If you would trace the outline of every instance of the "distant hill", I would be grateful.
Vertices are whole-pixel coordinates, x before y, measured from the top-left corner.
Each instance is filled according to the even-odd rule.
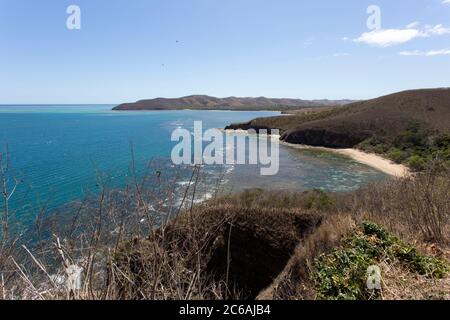
[[[425,162],[425,158],[429,159],[439,154],[450,161],[450,88],[405,91],[370,100],[352,103],[347,105],[322,111],[296,115],[255,119],[247,123],[230,125],[227,129],[264,129],[279,128],[282,133],[281,139],[290,143],[337,148],[351,148],[355,147],[365,150],[383,154],[398,162],[415,162],[414,167],[421,167]]]
[[[203,95],[194,95],[180,98],[159,98],[148,100],[143,100],[133,103],[125,103],[118,106],[113,109],[118,111],[131,110],[179,110],[184,109],[207,110],[275,110],[280,111],[293,110],[310,107],[321,107],[338,106],[354,102],[351,100],[312,100],[290,99],[274,99],[262,97],[254,98],[241,98],[237,97],[219,98]]]

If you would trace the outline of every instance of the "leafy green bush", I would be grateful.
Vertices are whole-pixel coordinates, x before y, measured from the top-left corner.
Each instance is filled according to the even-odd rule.
[[[419,147],[427,147],[428,143],[428,137],[430,137],[430,133],[426,130],[422,128],[417,124],[411,124],[408,130],[400,134],[394,139],[393,144],[402,150],[409,149],[416,149]]]
[[[414,155],[409,158],[407,163],[411,169],[415,170],[416,171],[420,171],[424,169],[427,163],[427,160],[421,156],[419,155]]]
[[[323,255],[316,259],[313,277],[316,287],[316,291],[320,299],[341,299],[354,300],[377,298],[379,293],[373,290],[369,290],[366,285],[368,266],[376,265],[381,258],[397,259],[405,265],[403,266],[413,272],[435,278],[443,278],[449,270],[446,263],[438,259],[420,254],[414,247],[406,244],[375,223],[369,222],[364,222],[361,227],[343,242],[343,246],[329,254]]]
[[[329,255],[322,256],[317,260],[316,265],[317,270],[314,275],[314,278],[319,299],[333,299],[347,300],[368,299],[371,295],[366,288],[367,271],[368,267],[374,264],[374,260],[368,255],[363,253],[357,248],[349,248],[336,251]]]
[[[402,243],[400,243],[393,248],[393,254],[401,261],[405,263],[409,266],[411,270],[419,274],[424,275],[431,277],[438,278],[444,278],[448,271],[448,266],[442,261],[429,256],[425,256],[419,253],[417,249],[409,245]]]
[[[307,191],[303,194],[302,205],[302,206],[308,209],[315,209],[324,210],[333,208],[335,205],[335,201],[332,197],[322,190],[316,189],[315,189],[311,191]]]
[[[408,157],[408,155],[406,152],[394,147],[395,148],[391,148],[387,154],[388,158],[392,160],[397,163],[401,163],[405,161]]]

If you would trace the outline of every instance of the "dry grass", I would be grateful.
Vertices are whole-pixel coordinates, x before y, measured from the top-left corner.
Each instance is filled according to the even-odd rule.
[[[305,240],[300,242],[291,258],[283,271],[274,282],[271,286],[262,291],[258,297],[260,299],[277,299],[286,300],[315,299],[314,283],[310,276],[314,268],[314,261],[321,254],[329,252],[340,244],[343,238],[349,234],[355,226],[355,222],[349,215],[332,215],[324,220],[324,222],[310,235]]]
[[[164,265],[164,269],[168,267],[173,270],[177,267],[186,272],[195,275],[189,297],[214,299],[226,297],[252,298],[265,286],[270,284],[276,276],[281,272],[300,239],[306,234],[315,228],[320,221],[320,216],[295,209],[275,209],[256,207],[239,207],[229,204],[207,205],[196,208],[195,215],[187,213],[176,218],[164,230],[164,235],[160,232],[158,237],[131,243],[120,251],[117,265],[132,281],[123,281],[122,291],[133,292],[137,281],[141,292],[130,293],[137,298],[148,298],[153,289],[149,286],[156,272],[148,272],[147,268],[166,255],[176,258]],[[178,281],[159,275],[159,281],[165,294]],[[149,248],[158,247],[158,256]]]
[[[432,242],[443,245],[450,244],[450,173],[449,169],[441,170],[431,169],[431,170],[411,177],[380,184],[372,185],[355,192],[348,200],[347,208],[354,216],[374,221],[384,226],[405,240],[416,242]]]
[[[23,241],[23,233],[12,234],[10,209],[5,211],[16,184],[8,165],[1,167],[4,207],[1,215],[0,278],[0,299],[214,299],[252,298],[279,299],[315,299],[316,294],[312,275],[316,258],[339,247],[342,240],[362,221],[368,219],[384,226],[395,235],[414,244],[422,252],[449,260],[449,196],[450,172],[446,170],[426,172],[415,177],[368,186],[352,194],[331,195],[318,191],[300,193],[290,192],[268,192],[256,189],[196,204],[202,193],[201,171],[198,167],[193,169],[190,182],[185,188],[182,202],[178,203],[172,198],[174,181],[161,182],[163,174],[159,171],[140,180],[134,179],[124,191],[109,190],[100,177],[101,192],[96,196],[71,207],[71,215],[62,221],[39,217],[34,230],[38,240],[31,246]],[[409,299],[436,298],[448,289],[449,277],[440,281],[412,274],[395,261],[381,261],[385,275],[382,298]],[[82,268],[81,286],[75,289],[67,287],[68,271],[72,265]],[[148,183],[161,187],[149,189],[145,187]]]
[[[383,285],[381,295],[384,300],[430,300],[450,299],[450,277],[439,279],[430,278],[422,275],[418,275],[405,269],[398,261],[382,262],[380,266],[383,271]]]
[[[139,180],[133,179],[128,187],[121,191],[108,189],[100,174],[97,182],[101,191],[95,196],[63,208],[63,215],[47,215],[43,213],[36,217],[36,223],[28,230],[15,229],[14,236],[10,228],[12,215],[8,204],[13,192],[4,192],[3,206],[0,210],[1,231],[0,254],[0,299],[120,299],[130,299],[134,297],[121,290],[123,279],[129,280],[125,272],[117,266],[117,253],[134,238],[136,246],[128,251],[130,257],[134,256],[136,247],[152,256],[152,263],[145,268],[152,281],[152,291],[141,298],[150,299],[186,299],[192,297],[192,288],[185,287],[185,283],[196,284],[201,279],[194,280],[192,271],[178,268],[187,255],[191,255],[198,249],[200,240],[194,237],[195,242],[189,243],[188,252],[180,250],[172,255],[153,244],[150,248],[144,247],[145,239],[153,239],[152,243],[165,242],[164,231],[168,222],[182,211],[186,212],[194,206],[194,202],[203,197],[200,184],[201,172],[197,167],[193,169],[190,184],[185,187],[184,198],[180,204],[174,197],[174,187],[177,183],[177,179],[163,182],[164,176],[160,170]],[[68,287],[69,271],[75,267],[82,270],[79,287]],[[2,166],[1,176],[5,191],[12,174],[7,166]],[[171,288],[161,288],[161,283],[167,279],[176,280]],[[205,291],[219,292],[219,289],[204,287]],[[136,290],[141,291],[138,283],[133,283]],[[29,235],[33,236],[31,244],[27,243]],[[146,188],[151,184],[154,188]]]

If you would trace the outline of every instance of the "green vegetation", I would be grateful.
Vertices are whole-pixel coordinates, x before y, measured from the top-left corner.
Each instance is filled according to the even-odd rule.
[[[450,135],[435,135],[422,127],[418,124],[414,123],[405,131],[393,138],[381,137],[377,136],[369,138],[358,145],[359,148],[366,151],[373,152],[384,155],[395,162],[407,164],[412,170],[419,171],[425,169],[430,162],[436,159],[446,164],[450,164]]]
[[[315,190],[304,192],[302,199],[302,207],[308,209],[328,210],[334,208],[336,204],[335,200],[328,194],[322,190],[314,189]]]
[[[351,236],[344,240],[341,248],[335,250],[331,253],[322,255],[316,260],[316,270],[313,276],[315,282],[317,294],[320,299],[366,299],[377,298],[379,292],[367,289],[367,271],[370,266],[379,264],[381,259],[398,260],[410,271],[433,278],[444,278],[449,270],[445,262],[435,258],[423,255],[414,247],[403,242],[375,223],[369,222],[364,222],[361,228],[354,232]]]

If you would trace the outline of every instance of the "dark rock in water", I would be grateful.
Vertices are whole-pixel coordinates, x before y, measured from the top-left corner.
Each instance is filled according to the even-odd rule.
[[[261,130],[266,130],[270,135],[270,131],[272,128],[265,126],[252,125],[251,122],[247,122],[249,123],[233,124],[230,125],[226,127],[225,126],[225,130],[248,130],[252,129],[256,131],[258,134],[260,131]]]

